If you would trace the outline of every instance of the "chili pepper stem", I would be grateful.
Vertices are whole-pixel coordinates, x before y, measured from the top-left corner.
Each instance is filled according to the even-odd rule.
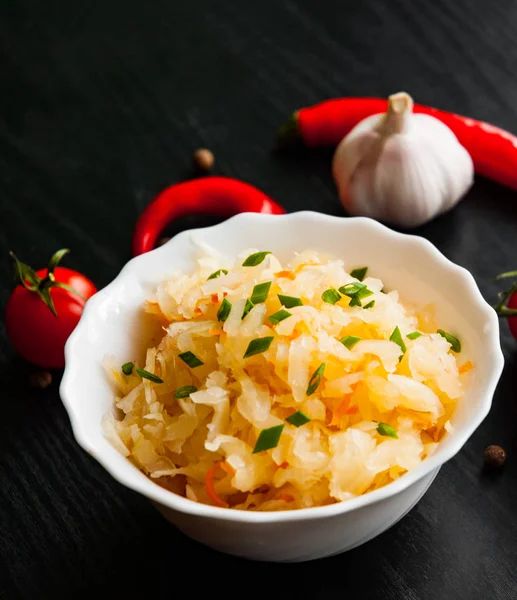
[[[304,146],[300,133],[297,112],[294,112],[284,124],[282,124],[278,130],[276,142],[279,149],[287,149],[300,148]]]

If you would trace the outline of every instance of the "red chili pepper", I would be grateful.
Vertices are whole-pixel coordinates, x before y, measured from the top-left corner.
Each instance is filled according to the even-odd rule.
[[[254,212],[268,214],[284,214],[285,210],[265,194],[256,188],[244,182],[230,178],[213,176],[193,180],[173,185],[162,191],[146,208],[138,220],[133,237],[132,247],[134,257],[153,249],[161,231],[176,218],[191,214],[209,214],[225,217],[229,217],[242,212]]]
[[[386,99],[370,98],[357,98],[351,97],[331,100],[297,111],[279,131],[279,144],[285,147],[299,145],[311,147],[337,146],[356,124],[371,115],[387,112],[387,103]],[[504,130],[483,122],[426,106],[414,104],[414,112],[433,116],[449,127],[472,157],[476,173],[491,179],[501,184],[517,190],[517,137]]]

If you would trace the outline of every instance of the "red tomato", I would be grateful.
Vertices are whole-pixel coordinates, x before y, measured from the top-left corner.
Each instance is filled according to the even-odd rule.
[[[508,322],[510,330],[514,338],[517,339],[517,316],[513,316],[508,318]],[[513,309],[517,309],[517,294],[512,294],[509,300],[508,304],[508,308]]]
[[[53,286],[50,291],[58,316],[54,316],[51,311],[37,294],[26,289],[23,285],[18,285],[11,294],[7,304],[5,318],[7,335],[15,348],[26,360],[45,368],[60,368],[64,366],[64,344],[78,323],[84,307],[85,301],[67,290]],[[90,298],[97,290],[91,281],[81,274],[68,268],[56,267],[54,271],[55,280],[70,285],[86,299]],[[47,274],[47,269],[42,269],[35,272],[43,280]]]

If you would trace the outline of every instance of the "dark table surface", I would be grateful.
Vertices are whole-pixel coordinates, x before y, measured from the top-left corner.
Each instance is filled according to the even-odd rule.
[[[85,2],[4,0],[0,4],[0,166],[0,292],[3,307],[12,286],[9,248],[37,267],[58,247],[72,248],[67,264],[89,275],[100,288],[108,283],[130,257],[130,238],[137,215],[161,188],[188,176],[191,150],[204,145],[215,151],[218,173],[241,178],[260,187],[290,210],[307,209],[343,215],[330,174],[328,154],[288,160],[272,152],[275,129],[293,109],[339,95],[385,95],[404,88],[417,100],[517,130],[517,3],[510,0],[358,1],[264,0],[260,2],[155,0],[110,0]],[[51,388],[38,392],[27,385],[31,368],[14,354],[1,328],[2,408],[0,412],[0,593],[9,600],[99,596],[109,590],[114,598],[170,598],[187,593],[213,599],[232,596],[330,599],[349,597],[359,581],[363,591],[354,598],[493,600],[517,598],[517,451],[513,442],[516,432],[517,346],[503,323],[501,338],[507,364],[490,414],[457,457],[446,464],[425,497],[399,524],[364,546],[340,556],[301,565],[255,564],[215,553],[187,539],[167,525],[147,501],[118,484],[76,444],[58,394],[59,371]],[[494,274],[517,267],[513,246],[517,237],[517,194],[480,179],[455,211],[418,230],[454,261],[471,270],[487,300],[495,300]],[[504,445],[509,455],[505,471],[497,478],[482,472],[483,448],[492,442]],[[174,229],[208,223],[187,218]],[[196,576],[187,578],[186,569],[196,569]]]

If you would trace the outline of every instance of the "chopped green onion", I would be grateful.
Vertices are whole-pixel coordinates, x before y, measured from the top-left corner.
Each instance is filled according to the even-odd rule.
[[[321,379],[325,369],[325,363],[322,363],[316,370],[311,377],[306,391],[306,395],[308,396],[313,394],[319,386],[321,382]]]
[[[354,283],[349,283],[339,288],[339,292],[344,295],[351,297],[357,293],[362,289],[366,288],[366,285],[362,283],[356,282],[352,282]]]
[[[299,427],[311,421],[311,419],[301,411],[297,411],[289,416],[286,420],[289,423],[295,426],[295,427]]]
[[[302,306],[303,304],[300,298],[284,295],[278,294],[278,298],[282,305],[286,308],[292,308],[298,306]]]
[[[243,358],[247,358],[252,356],[258,354],[262,353],[268,350],[274,338],[273,336],[268,336],[266,337],[253,339],[249,344]]]
[[[217,278],[224,274],[225,275],[229,274],[228,273],[228,270],[224,269],[220,269],[210,275],[207,280],[209,280]]]
[[[366,309],[369,309],[374,307],[375,305],[375,300],[373,300],[371,301],[362,308]]]
[[[273,325],[275,325],[289,317],[293,315],[287,311],[283,309],[282,309],[277,312],[271,315],[268,320]]]
[[[264,251],[262,252],[258,252],[251,255],[247,257],[245,261],[244,261],[241,266],[248,267],[256,266],[262,263],[267,255],[272,253],[268,251]]]
[[[257,453],[274,448],[278,445],[284,426],[285,425],[281,424],[261,431],[259,435],[253,451],[253,454]]]
[[[404,353],[405,353],[407,348],[406,347],[401,335],[399,327],[397,326],[393,331],[390,337],[390,341],[395,342],[401,349],[403,354]],[[402,354],[401,357],[399,358],[402,358]]]
[[[373,293],[371,290],[367,289],[363,289],[358,292],[351,297],[351,302],[350,300],[349,306],[361,306],[361,299],[372,295]]]
[[[417,331],[416,331],[406,335],[406,337],[411,340],[414,340],[422,336],[423,334]]]
[[[438,329],[437,332],[449,342],[453,351],[458,353],[461,352],[461,343],[459,339],[441,329]]]
[[[338,291],[333,288],[329,288],[322,293],[321,297],[324,302],[335,305],[341,298],[341,296]]]
[[[176,399],[180,399],[188,397],[193,393],[197,391],[197,388],[193,386],[186,386],[179,388],[174,394],[174,398]]]
[[[361,307],[362,305],[360,298],[359,298],[355,295],[353,295],[349,303],[349,306],[357,306]]]
[[[343,345],[349,349],[352,349],[361,339],[360,337],[352,336],[344,336],[340,341]]]
[[[190,351],[188,351],[183,353],[179,354],[179,358],[184,362],[191,368],[195,368],[203,365],[204,363]]]
[[[253,289],[252,294],[250,299],[253,304],[257,304],[265,302],[267,298],[272,282],[271,281],[255,285]]]
[[[121,368],[122,372],[126,375],[130,375],[132,372],[134,365],[134,363],[132,362],[128,362],[124,364],[123,364]]]
[[[367,288],[365,284],[358,282],[353,282],[339,288],[340,293],[347,296],[351,298],[349,306],[362,306],[361,299],[369,296],[373,294],[373,292]]]
[[[232,306],[231,302],[224,298],[218,310],[217,315],[217,319],[222,322],[226,321],[230,313]]]
[[[368,267],[361,267],[363,268],[358,268],[351,271],[350,275],[355,278],[362,282],[365,277],[368,269]]]
[[[388,424],[381,422],[380,422],[377,427],[377,431],[380,435],[385,436],[391,437],[397,439],[398,439],[398,435],[396,431],[393,427]]]
[[[163,380],[157,376],[143,369],[138,369],[137,367],[136,372],[143,378],[149,380],[154,383],[160,384],[163,383]]]
[[[241,320],[245,318],[254,307],[255,306],[253,302],[249,299],[247,299],[246,302],[241,319]]]
[[[355,295],[355,296],[361,298],[359,299],[365,298],[369,296],[373,295],[374,292],[365,287],[365,288],[360,289]]]

